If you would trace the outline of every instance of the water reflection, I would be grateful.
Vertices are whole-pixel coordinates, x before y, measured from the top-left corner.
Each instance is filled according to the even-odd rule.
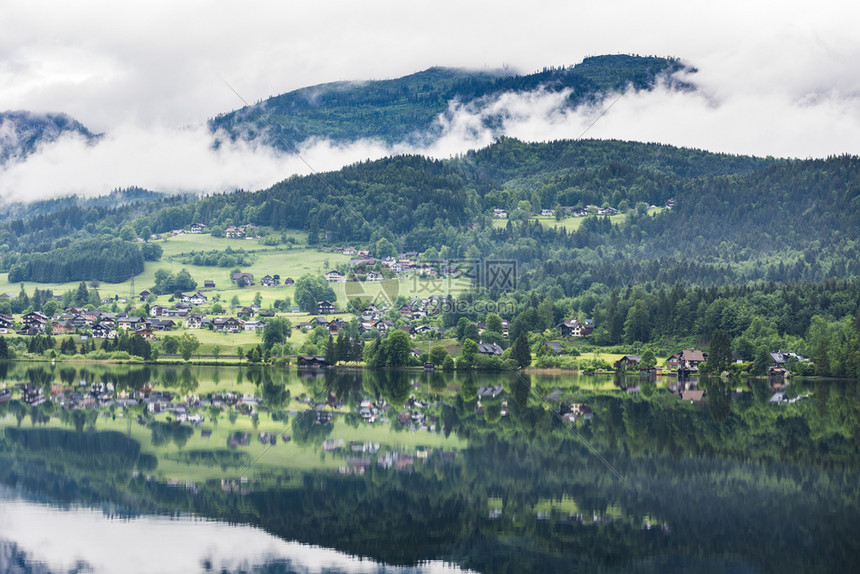
[[[257,528],[225,524],[221,522],[190,517],[124,516],[107,511],[77,507],[62,509],[30,501],[0,489],[0,572],[67,572],[76,571],[100,573],[135,572],[189,573],[194,572],[327,572],[380,573],[462,572],[456,566],[435,562],[414,567],[398,567],[358,558],[330,549],[282,540]]]
[[[10,367],[7,381],[36,387],[54,398],[34,406],[17,398],[0,405],[0,481],[67,504],[116,504],[135,512],[189,514],[259,527],[281,539],[332,548],[387,564],[413,565],[435,559],[480,571],[661,570],[799,570],[856,571],[860,547],[853,528],[860,522],[859,400],[857,382],[793,382],[781,403],[765,380],[692,379],[674,387],[659,379],[396,371],[285,371],[276,369],[105,367]],[[59,407],[54,390],[70,387],[93,406],[79,409]],[[583,437],[634,489],[627,488],[578,438]]]

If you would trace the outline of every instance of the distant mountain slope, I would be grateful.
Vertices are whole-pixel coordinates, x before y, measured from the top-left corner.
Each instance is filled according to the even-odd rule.
[[[553,92],[570,91],[568,105],[574,107],[630,85],[639,91],[653,88],[660,77],[667,77],[685,67],[679,60],[665,58],[618,55],[592,57],[573,67],[547,69],[530,75],[510,75],[503,71],[473,71],[437,67],[397,79],[365,82],[337,82],[308,87],[270,98],[258,104],[219,116],[210,121],[211,130],[223,130],[232,140],[261,138],[263,142],[280,149],[287,149],[281,138],[293,146],[311,138],[326,138],[338,142],[349,142],[367,138],[391,142],[423,143],[438,135],[435,120],[455,101],[478,106],[504,93],[522,93],[542,89]],[[277,135],[271,132],[259,116],[279,131]],[[676,81],[675,87],[689,90],[692,86]]]
[[[26,111],[9,111],[0,113],[0,165],[13,158],[23,158],[35,151],[40,144],[49,143],[66,134],[72,133],[80,135],[89,142],[94,142],[99,138],[99,134],[95,134],[78,121],[65,114],[42,114]]]

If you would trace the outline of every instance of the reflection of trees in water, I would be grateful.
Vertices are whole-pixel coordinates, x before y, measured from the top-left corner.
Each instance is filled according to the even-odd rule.
[[[193,428],[189,425],[183,425],[177,422],[169,422],[153,421],[149,424],[152,434],[152,442],[153,446],[161,446],[171,442],[175,443],[180,448],[184,446],[194,433]]]

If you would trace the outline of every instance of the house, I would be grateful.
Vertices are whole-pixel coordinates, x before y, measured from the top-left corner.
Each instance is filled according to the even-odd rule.
[[[75,325],[71,321],[65,320],[67,321],[60,321],[53,323],[52,330],[52,334],[59,335],[74,334],[76,329]]]
[[[317,307],[318,305],[318,313],[323,314],[331,314],[335,312],[335,307],[333,303],[329,301],[319,301]]]
[[[197,234],[201,233],[205,230],[207,226],[205,224],[201,223],[195,223],[191,225],[190,229],[192,234]]]
[[[261,286],[268,287],[274,287],[276,284],[274,278],[270,275],[265,275],[261,280],[260,282]]]
[[[186,327],[192,329],[197,329],[202,327],[203,321],[206,315],[200,314],[194,314],[187,317],[186,322]]]
[[[189,297],[189,302],[193,305],[202,305],[207,303],[208,299],[206,295],[200,291],[197,292]]]
[[[214,288],[215,286],[215,282],[212,280],[204,280],[204,288]]]
[[[590,335],[593,330],[593,325],[590,320],[582,322],[575,318],[561,322],[558,326],[563,337],[584,337]]]
[[[544,345],[552,354],[557,355],[562,354],[563,350],[562,344],[558,342],[554,342],[545,342]]]
[[[325,279],[330,282],[345,282],[347,277],[334,270],[329,270],[325,275]]]
[[[329,366],[324,356],[299,356],[297,359],[298,366],[307,367],[322,367]]]
[[[242,227],[228,226],[225,230],[225,234],[226,238],[235,239],[241,239],[245,237],[245,229]]]
[[[555,215],[555,210],[553,209],[542,209],[541,211],[541,215],[544,216],[549,216],[551,217]]]
[[[139,300],[143,302],[147,300],[147,299],[151,294],[151,292],[147,290],[144,290],[139,293]]]
[[[384,279],[383,274],[377,271],[371,271],[371,272],[367,274],[366,279],[368,281],[381,281]]]
[[[47,316],[42,313],[37,311],[30,312],[22,317],[22,322],[24,326],[25,330],[35,329],[36,331],[40,332],[44,331],[46,325],[49,319]]]
[[[131,316],[124,316],[118,318],[117,323],[118,327],[125,330],[131,329],[133,330],[137,328],[138,326],[143,324],[143,319],[139,317]]]
[[[226,318],[216,318],[212,320],[212,327],[214,331],[236,333],[242,330],[242,323],[237,319],[233,317],[228,317]]]
[[[295,282],[291,277],[287,277],[284,281],[284,286],[288,287],[293,285]]]
[[[494,217],[500,219],[506,219],[508,216],[506,210],[497,208],[493,210]]]
[[[233,272],[231,275],[231,282],[238,284],[241,282],[249,286],[254,285],[253,278],[253,274],[249,273],[237,272]]]
[[[641,362],[641,356],[625,355],[613,364],[616,369],[623,369],[631,367],[637,367]]]
[[[696,402],[701,402],[704,395],[704,390],[692,389],[690,390],[683,390],[681,393],[681,398],[683,401]]]
[[[378,332],[383,334],[387,332],[391,328],[395,325],[391,320],[380,320],[373,324],[373,328],[375,328]]]
[[[481,354],[501,356],[503,352],[503,348],[496,343],[488,344],[482,343],[478,343],[478,352]]]
[[[111,336],[113,332],[111,328],[102,323],[99,323],[92,327],[91,331],[92,337],[98,338],[105,339]]]
[[[265,327],[261,321],[254,320],[244,321],[243,328],[246,331],[256,331],[261,330]]]
[[[240,316],[244,316],[249,317],[253,316],[254,312],[254,311],[251,307],[243,306],[237,311],[237,315]]]
[[[167,311],[167,307],[162,305],[155,305],[150,308],[149,317],[160,317],[165,316]]]

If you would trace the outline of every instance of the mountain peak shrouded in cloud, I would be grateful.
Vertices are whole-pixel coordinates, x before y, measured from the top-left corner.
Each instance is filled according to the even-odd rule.
[[[356,82],[335,82],[298,89],[214,118],[208,123],[213,132],[220,131],[232,140],[259,140],[277,149],[287,150],[309,140],[324,139],[340,144],[364,140],[376,140],[388,145],[406,144],[423,147],[443,136],[447,122],[445,116],[453,109],[465,109],[479,114],[489,109],[503,96],[520,96],[537,93],[562,96],[557,102],[560,110],[572,110],[584,105],[597,103],[610,93],[621,93],[629,87],[637,91],[653,89],[661,80],[673,89],[693,89],[693,85],[672,76],[681,71],[691,72],[678,59],[627,55],[607,55],[587,58],[575,66],[546,68],[528,75],[513,74],[506,70],[476,71],[454,68],[435,67],[396,79]],[[504,135],[504,114],[482,114],[481,126],[496,135]]]
[[[38,150],[39,146],[49,144],[64,136],[73,136],[81,138],[85,142],[91,144],[96,142],[100,136],[92,132],[77,120],[63,113],[38,113],[22,110],[0,112],[0,165],[9,160],[21,160]]]
[[[322,84],[290,92],[195,125],[180,128],[152,123],[143,126],[129,121],[113,127],[99,140],[84,128],[57,130],[45,123],[44,145],[32,145],[30,155],[18,154],[1,169],[0,197],[7,202],[28,201],[73,194],[83,196],[104,195],[114,188],[136,186],[165,193],[215,193],[243,189],[260,189],[291,175],[336,169],[357,161],[407,153],[442,158],[488,145],[498,137],[508,135],[532,141],[577,138],[596,119],[609,98],[658,90],[670,93],[695,91],[686,78],[695,71],[677,59],[618,55],[590,57],[574,67],[548,67],[532,74],[518,75],[507,69],[481,71],[436,67],[396,79]]]

